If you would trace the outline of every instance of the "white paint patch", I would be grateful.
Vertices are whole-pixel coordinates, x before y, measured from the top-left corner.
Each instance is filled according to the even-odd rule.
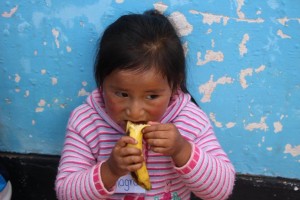
[[[214,48],[215,46],[215,42],[213,38],[211,41],[211,47]]]
[[[59,34],[60,34],[59,31],[54,28],[52,30],[52,35],[53,35],[55,39],[55,43],[57,48],[60,48],[60,44],[58,40]]]
[[[20,75],[19,74],[15,74],[15,79],[14,79],[16,83],[19,83],[21,79]]]
[[[257,73],[259,73],[265,70],[266,66],[265,65],[261,65],[261,66],[255,69],[254,71]]]
[[[30,95],[30,91],[28,90],[26,90],[24,96],[24,97],[28,97]]]
[[[212,25],[214,23],[223,23],[224,26],[227,25],[228,21],[231,19],[236,21],[237,22],[257,23],[263,23],[264,21],[265,20],[261,18],[253,19],[249,19],[245,18],[245,14],[240,11],[240,7],[239,9],[238,7],[237,12],[239,16],[238,18],[231,18],[227,16],[222,15],[218,15],[210,13],[206,13],[194,10],[190,10],[190,13],[195,14],[199,14],[203,16],[203,23],[206,24]]]
[[[240,75],[239,73],[240,77],[240,83],[243,89],[247,88],[248,86],[248,82],[247,84],[246,77],[248,76],[252,76],[254,70],[255,73],[259,73],[265,70],[265,65],[261,65],[261,66],[255,69],[251,68],[249,68],[241,70]]]
[[[232,122],[228,122],[226,125],[227,128],[232,128],[237,124],[233,122]]]
[[[202,94],[204,94],[201,100],[201,102],[210,102],[211,100],[211,96],[215,89],[218,84],[222,84],[222,85],[226,84],[233,83],[233,79],[230,77],[225,76],[220,78],[216,81],[213,81],[213,75],[211,75],[210,80],[206,83],[204,84],[199,86],[199,92]]]
[[[162,2],[157,2],[159,3],[155,3],[154,6],[155,9],[162,13],[166,12],[164,11],[169,7],[167,5]]]
[[[43,107],[46,105],[46,101],[43,99],[41,99],[38,104],[38,106]]]
[[[34,120],[32,120],[32,125],[35,125],[36,123],[36,121]]]
[[[274,133],[277,133],[282,131],[283,127],[283,124],[282,126],[281,122],[278,121],[273,123],[274,129]]]
[[[247,88],[248,86],[247,82],[245,77],[248,76],[252,76],[253,70],[252,68],[249,68],[241,70],[240,75],[240,83],[243,89]]]
[[[282,18],[277,19],[278,22],[283,25],[286,26],[286,22],[287,22],[290,20],[286,17]]]
[[[266,148],[268,151],[272,151],[274,149],[272,147],[268,147]]]
[[[264,131],[266,132],[268,128],[268,125],[265,123],[266,117],[261,117],[261,118],[260,122],[256,123],[251,123],[245,126],[245,129],[251,131],[256,130],[254,129],[259,129]]]
[[[235,21],[240,22],[255,23],[262,23],[265,21],[261,18],[256,18],[258,19],[238,19]]]
[[[69,46],[68,47],[67,45],[66,50],[69,54],[72,50],[73,49]]]
[[[291,39],[291,36],[288,35],[283,33],[283,31],[279,29],[277,32],[277,35],[281,37],[283,39]]]
[[[193,26],[188,22],[186,18],[182,13],[178,12],[173,12],[169,17],[170,22],[173,24],[177,31],[179,36],[185,36],[189,35],[192,31],[193,30]]]
[[[85,81],[83,81],[82,84],[84,87],[88,85],[89,84]]]
[[[200,12],[195,10],[190,10],[190,13],[195,14],[199,14],[203,16],[203,18],[202,22],[205,24],[212,25],[214,23],[219,23],[223,22],[223,25],[227,25],[227,23],[230,18],[226,16],[213,14],[211,13]]]
[[[87,96],[91,93],[88,92],[83,88],[78,92],[78,96]]]
[[[238,3],[237,10],[236,11],[239,18],[244,19],[245,19],[245,14],[241,11],[242,7],[244,4],[244,0],[237,0],[237,5]]]
[[[19,93],[21,90],[18,86],[16,89],[15,87],[15,92]]]
[[[204,65],[209,62],[215,61],[218,62],[222,62],[224,59],[224,55],[221,51],[215,52],[212,50],[207,50],[205,56],[204,55],[204,60],[201,59],[201,52],[198,52],[197,55],[197,65]]]
[[[34,56],[37,56],[38,55],[38,51],[36,49],[34,52]]]
[[[246,44],[248,40],[249,42],[249,35],[248,34],[244,34],[242,41],[239,45],[239,51],[241,56],[245,56],[243,55],[247,53],[247,49]]]
[[[15,14],[18,9],[18,5],[13,8],[8,12],[6,12],[6,11],[2,13],[2,17],[6,18],[10,18],[11,17]]]
[[[215,114],[214,113],[210,113],[209,115],[211,120],[215,125],[217,127],[221,128],[223,126],[222,123],[217,121],[216,118]]]
[[[42,69],[41,72],[42,75],[45,75],[46,73],[46,69]]]
[[[186,56],[187,56],[188,50],[188,42],[186,42],[188,41],[184,42],[182,46],[183,46],[184,54]]]
[[[56,85],[58,83],[58,79],[56,77],[52,77],[51,79],[52,85]]]
[[[291,144],[287,144],[285,147],[285,149],[284,153],[288,153],[292,155],[294,157],[299,156],[300,154],[300,145],[294,147],[293,148]]]
[[[124,3],[124,0],[116,0],[116,3],[120,3],[118,4]]]
[[[35,110],[35,112],[39,113],[37,112],[43,112],[44,110],[44,108],[42,107],[37,107]]]

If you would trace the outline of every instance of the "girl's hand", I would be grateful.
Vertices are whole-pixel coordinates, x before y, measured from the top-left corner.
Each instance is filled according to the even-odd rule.
[[[149,122],[149,126],[143,129],[144,138],[150,147],[153,152],[160,153],[166,155],[171,156],[177,167],[178,166],[183,166],[189,160],[191,153],[191,146],[189,142],[182,136],[175,125],[171,123],[167,124],[162,124],[155,122]]]
[[[139,149],[132,147],[127,147],[127,144],[134,144],[136,143],[135,139],[128,136],[122,136],[118,141],[113,149],[109,158],[106,162],[104,162],[101,168],[101,176],[104,184],[107,189],[108,189],[115,185],[116,182],[120,177],[125,175],[142,167],[142,163],[144,160],[142,153]]]
[[[142,154],[142,153],[139,149],[132,147],[127,147],[127,144],[135,144],[136,142],[134,139],[128,136],[124,136],[120,138],[120,139],[116,144],[112,151],[110,156],[107,162],[113,174],[114,174],[120,177],[127,174],[129,172],[135,171],[140,168],[142,167],[142,163],[144,160]]]

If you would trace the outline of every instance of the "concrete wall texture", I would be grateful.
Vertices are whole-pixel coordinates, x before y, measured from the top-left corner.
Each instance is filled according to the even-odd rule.
[[[131,12],[141,12],[147,9],[155,8],[169,15],[176,26],[183,42],[186,52],[188,71],[188,88],[203,110],[209,115],[217,136],[236,168],[237,172],[258,175],[277,176],[300,179],[300,41],[300,2],[296,0],[225,0],[194,1],[180,0],[147,1],[129,0],[97,0],[83,1],[33,0],[27,1],[7,0],[0,3],[0,151],[59,155],[64,141],[65,128],[70,112],[85,100],[86,96],[96,87],[93,78],[93,65],[97,41],[104,28],[121,15]]]

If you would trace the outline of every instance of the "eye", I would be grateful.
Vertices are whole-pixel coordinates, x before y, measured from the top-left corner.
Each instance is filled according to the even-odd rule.
[[[159,97],[159,95],[148,95],[146,98],[150,100],[153,100]]]
[[[124,92],[116,92],[116,94],[115,92],[116,96],[124,98],[128,97],[128,93]]]

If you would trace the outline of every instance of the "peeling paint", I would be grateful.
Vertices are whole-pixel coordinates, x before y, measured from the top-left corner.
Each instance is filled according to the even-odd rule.
[[[52,77],[51,80],[52,85],[56,85],[58,81],[59,80],[55,77]]]
[[[209,114],[210,118],[215,125],[217,127],[221,128],[222,127],[222,123],[217,121],[214,113],[211,113]]]
[[[167,5],[162,2],[159,2],[154,4],[154,8],[162,13],[166,12],[165,11],[168,7],[168,5]]]
[[[224,56],[222,52],[221,51],[215,52],[212,50],[207,50],[205,56],[204,55],[204,60],[201,59],[201,52],[198,52],[197,55],[197,65],[204,65],[208,63],[209,62],[215,61],[218,62],[222,62],[224,58]]]
[[[273,123],[274,129],[274,133],[277,133],[282,131],[283,127],[283,124],[282,126],[281,122],[278,121]]]
[[[272,147],[268,147],[266,148],[268,151],[272,151],[274,149]]]
[[[211,25],[214,23],[223,23],[224,26],[227,25],[227,24],[229,20],[233,20],[237,22],[257,23],[263,23],[265,20],[261,18],[252,19],[248,19],[244,17],[242,12],[238,12],[239,16],[240,14],[239,18],[230,17],[222,15],[217,15],[215,14],[202,12],[194,10],[190,10],[190,13],[200,15],[204,16],[203,17],[203,23],[206,24]],[[240,17],[241,15],[242,17],[242,18]]]
[[[38,104],[38,106],[42,107],[46,105],[46,101],[43,99],[41,99]]]
[[[257,73],[259,73],[265,70],[265,65],[261,65],[261,66],[254,70],[252,69],[254,68],[249,68],[241,70],[239,77],[240,75],[240,83],[243,89],[245,89],[249,86],[246,80],[247,75],[248,76],[252,76],[253,72],[253,71]]]
[[[91,93],[88,92],[83,88],[78,92],[78,96],[87,96]]]
[[[266,119],[266,117],[261,117],[261,118],[260,122],[256,123],[251,123],[245,126],[245,129],[251,131],[255,130],[256,129],[262,130],[266,132],[268,130],[268,126],[265,121]]]
[[[66,50],[69,54],[72,50],[73,49],[69,46],[68,47],[67,45]]]
[[[287,23],[290,21],[297,21],[300,25],[300,18],[289,18],[285,16],[285,17],[277,19],[277,21],[281,24],[285,26],[287,26]]]
[[[237,11],[236,9],[238,17],[242,19],[246,18],[245,17],[245,15],[241,10],[244,5],[244,0],[238,0],[236,1],[238,5],[237,7]]]
[[[26,90],[24,96],[25,97],[29,97],[30,93],[30,91],[28,90]]]
[[[19,74],[15,74],[15,79],[14,79],[16,83],[19,83],[21,79],[20,75]]]
[[[60,44],[58,39],[59,35],[59,31],[54,28],[52,30],[52,35],[54,36],[55,42],[57,48],[60,48]]]
[[[283,33],[283,31],[279,29],[277,32],[277,35],[281,37],[283,39],[291,39],[291,36],[288,35]]]
[[[83,86],[87,86],[89,84],[85,81],[83,81],[82,84]]]
[[[248,34],[244,34],[242,41],[239,45],[239,49],[241,57],[242,55],[243,57],[245,53],[246,54],[247,53],[247,49],[246,44],[248,40],[249,42],[249,35]]]
[[[199,92],[203,94],[204,94],[202,100],[201,98],[201,102],[210,102],[211,100],[211,96],[218,84],[223,84],[221,85],[233,83],[233,79],[230,77],[225,76],[218,79],[217,81],[213,81],[213,75],[211,75],[210,78],[210,80],[206,83],[202,85],[199,86]]]
[[[294,147],[290,144],[286,144],[284,153],[288,154],[286,153],[288,153],[292,155],[294,157],[295,157],[300,155],[300,145]]]
[[[18,9],[18,5],[14,7],[8,12],[6,12],[6,11],[2,13],[2,17],[6,18],[10,18],[11,17],[16,13]]]
[[[227,128],[232,128],[237,124],[234,122],[228,122],[226,125]]]
[[[177,31],[179,36],[185,36],[189,35],[192,31],[193,30],[193,26],[188,22],[186,18],[182,13],[178,12],[173,12],[169,17],[169,19],[174,25]]]
[[[205,24],[212,25],[214,23],[219,23],[223,22],[223,26],[224,24],[225,26],[230,18],[228,16],[218,15],[210,13],[201,12],[194,10],[190,10],[190,13],[195,14],[199,14],[203,16],[203,23]]]
[[[46,69],[42,69],[41,72],[42,75],[45,75],[47,71]]]
[[[35,112],[40,113],[38,112],[43,112],[44,110],[44,108],[42,107],[37,107],[35,110]]]

